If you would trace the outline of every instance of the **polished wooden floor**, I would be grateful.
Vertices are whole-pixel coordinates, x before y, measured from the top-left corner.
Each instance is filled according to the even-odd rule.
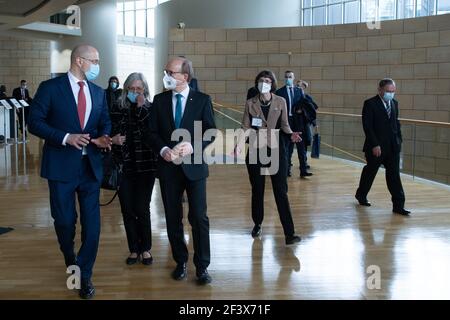
[[[286,248],[270,184],[266,184],[265,218],[262,237],[255,240],[251,238],[250,189],[245,165],[215,165],[210,167],[210,177],[208,181],[208,210],[211,227],[212,262],[209,269],[213,279],[212,285],[200,287],[195,284],[195,270],[190,259],[188,280],[179,282],[170,279],[170,273],[174,266],[167,237],[159,187],[155,186],[151,207],[154,264],[148,267],[143,265],[127,266],[124,262],[128,252],[122,219],[118,201],[102,209],[102,228],[101,241],[93,279],[97,289],[96,299],[450,299],[450,188],[403,176],[408,208],[414,212],[411,217],[393,215],[383,172],[379,173],[369,197],[374,206],[368,208],[357,206],[353,197],[361,170],[361,165],[336,159],[322,158],[309,160],[315,176],[303,181],[297,175],[289,179],[289,195],[296,229],[303,237],[301,244]],[[67,290],[65,267],[57,243],[50,215],[47,182],[38,176],[40,142],[35,137],[26,145],[0,147],[0,226],[10,226],[16,230],[0,236],[0,299],[78,299],[76,292]],[[374,265],[380,267],[381,289],[369,289],[367,269]],[[190,243],[190,228],[186,226],[186,239]],[[104,192],[102,200],[106,200],[111,194]],[[77,242],[79,246],[79,227]]]

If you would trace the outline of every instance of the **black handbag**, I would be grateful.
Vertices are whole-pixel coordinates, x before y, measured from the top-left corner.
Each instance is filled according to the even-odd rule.
[[[102,162],[103,164],[103,179],[101,185],[101,189],[116,191],[112,199],[105,204],[100,204],[101,206],[105,206],[110,204],[114,200],[118,193],[120,187],[122,171],[122,166],[114,157],[112,152],[108,152],[103,154]]]

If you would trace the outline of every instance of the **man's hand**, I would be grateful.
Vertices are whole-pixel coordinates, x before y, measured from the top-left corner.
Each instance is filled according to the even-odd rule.
[[[235,157],[239,156],[242,152],[242,151],[237,144],[234,149],[231,153],[231,156]]]
[[[119,134],[117,134],[110,140],[112,140],[112,144],[119,145],[120,145],[120,146],[124,144],[126,140],[126,136],[123,136]]]
[[[180,157],[184,157],[193,153],[193,148],[190,142],[182,142],[174,147],[173,151],[176,156]]]
[[[372,151],[372,152],[375,157],[380,157],[381,155],[381,147],[379,146],[377,146],[373,148]]]
[[[112,140],[108,135],[104,135],[100,137],[95,139],[91,139],[91,142],[95,144],[98,148],[111,150]]]
[[[163,151],[162,155],[163,159],[168,162],[172,162],[177,156],[175,154],[172,149],[168,148],[167,148]]]
[[[90,135],[88,134],[69,134],[69,135],[66,140],[66,144],[68,144],[80,150],[82,150],[82,148],[88,145],[90,141]]]
[[[297,143],[302,141],[301,137],[300,136],[301,132],[293,132],[291,135],[291,140],[293,143]]]

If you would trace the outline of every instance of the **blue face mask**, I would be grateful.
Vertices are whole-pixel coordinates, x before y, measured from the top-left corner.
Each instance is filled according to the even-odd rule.
[[[116,90],[118,86],[119,85],[115,82],[111,82],[110,85],[110,86],[112,90]]]
[[[130,91],[129,91],[127,95],[127,98],[131,101],[129,102],[136,103],[137,99],[137,98],[139,95],[140,94]]]
[[[91,81],[95,80],[98,76],[100,72],[100,68],[99,64],[91,64],[90,68],[89,70],[85,72],[86,79],[89,81]]]
[[[293,87],[293,79],[291,78],[287,78],[286,77],[285,82],[286,85],[291,87],[292,85]]]
[[[393,92],[385,92],[383,96],[383,99],[386,101],[391,101],[394,97],[395,93]]]

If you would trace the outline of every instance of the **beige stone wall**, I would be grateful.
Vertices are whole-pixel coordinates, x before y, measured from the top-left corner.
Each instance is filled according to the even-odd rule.
[[[0,84],[4,84],[7,88],[7,94],[12,95],[13,89],[19,86],[22,79],[27,80],[30,93],[33,96],[38,87],[41,82],[50,78],[50,41],[29,40],[9,38],[4,38],[0,37]]]
[[[405,118],[450,122],[450,15],[435,16],[393,21],[382,21],[380,30],[369,30],[365,24],[352,24],[328,26],[256,29],[171,29],[169,43],[169,55],[184,55],[192,60],[201,89],[218,102],[243,106],[247,89],[253,85],[256,74],[262,69],[272,69],[281,80],[285,70],[293,70],[297,77],[310,82],[310,93],[318,103],[322,111],[360,114],[364,100],[376,94],[378,80],[387,76],[395,79],[398,87],[397,98],[400,104],[400,116]],[[450,129],[417,126],[413,145],[414,131],[412,126],[405,125],[403,129],[405,139],[402,165],[405,172],[414,174],[441,182],[450,183]],[[359,120],[335,119],[336,121],[323,121],[323,140],[362,158],[363,131]],[[344,153],[335,150],[336,156],[347,157]],[[328,153],[332,151],[324,146],[323,150]]]
[[[401,117],[450,122],[450,14],[430,17],[382,22],[380,30],[369,30],[365,24],[352,24],[329,26],[261,29],[230,29],[226,30],[214,29],[173,29],[170,34],[169,55],[185,55],[192,60],[202,89],[218,101],[240,105],[244,103],[246,90],[253,85],[254,78],[261,69],[272,69],[280,78],[287,69],[293,70],[299,78],[309,81],[311,92],[323,110],[351,113],[360,113],[363,100],[376,92],[378,79],[389,76],[395,79],[398,86],[398,99],[401,105]]]

